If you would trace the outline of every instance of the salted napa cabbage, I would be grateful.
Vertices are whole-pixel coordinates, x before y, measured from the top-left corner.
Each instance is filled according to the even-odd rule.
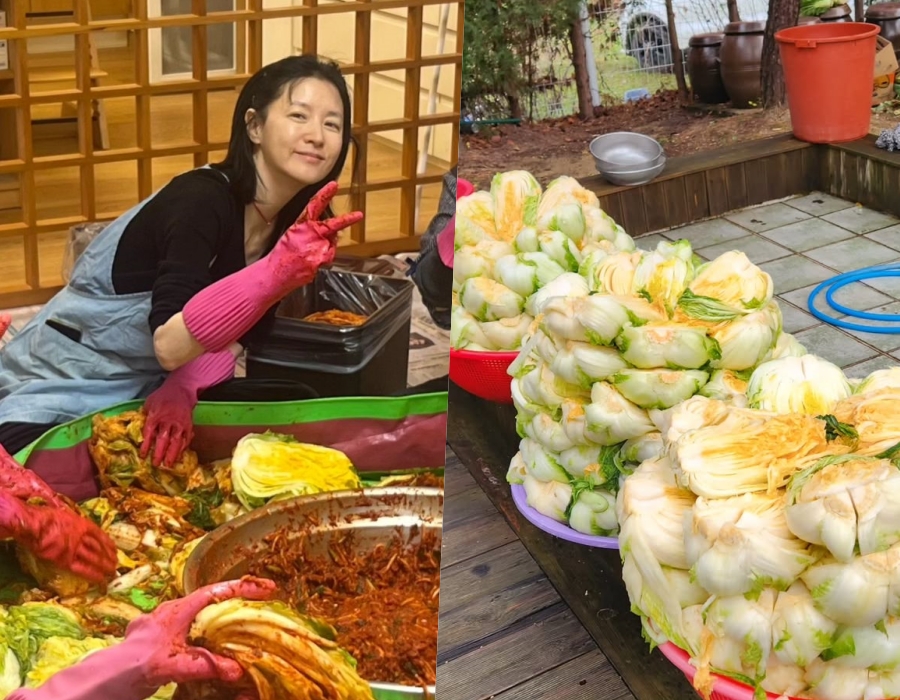
[[[232,658],[245,669],[247,681],[252,683],[260,698],[300,698],[320,696],[344,700],[373,700],[374,696],[368,683],[357,675],[355,660],[337,644],[335,630],[323,622],[301,615],[283,603],[272,601],[261,602],[233,599],[208,606],[196,617],[190,631],[190,640],[212,651]]]
[[[538,217],[541,218],[556,209],[561,205],[573,202],[577,202],[585,209],[599,210],[599,200],[595,194],[581,185],[575,178],[568,176],[560,176],[550,182],[541,197],[538,209]]]
[[[690,293],[685,295],[679,302],[679,308],[693,318],[717,322],[731,319],[738,315],[764,307],[772,300],[774,292],[773,282],[770,275],[752,263],[744,252],[730,251],[699,267],[687,289]]]
[[[577,319],[584,329],[589,342],[596,345],[611,346],[627,325],[638,327],[650,322],[665,322],[665,315],[642,298],[624,295],[592,294],[584,299],[577,311]]]
[[[489,321],[481,323],[481,331],[490,343],[486,346],[503,351],[511,351],[516,350],[520,347],[522,339],[525,335],[534,319],[525,313],[516,317],[508,318],[502,318],[496,321]]]
[[[841,625],[856,626],[874,625],[889,615],[897,617],[900,612],[900,545],[895,545],[891,549],[853,558],[845,564],[828,555],[808,568],[800,577],[809,589],[817,609],[829,618]]]
[[[533,175],[525,171],[519,170],[498,173],[492,180],[490,193],[493,201],[493,212],[496,225],[496,238],[511,242],[524,226],[532,226],[536,223],[542,190],[540,185]]]
[[[54,636],[76,640],[84,639],[86,635],[78,615],[71,610],[55,603],[43,602],[30,602],[25,604],[9,607],[0,627],[0,636],[8,649],[13,652],[19,668],[20,680],[31,670],[36,654],[43,643]]]
[[[551,370],[557,375],[569,382],[590,389],[595,382],[604,381],[618,372],[628,367],[628,364],[614,348],[600,347],[586,343],[573,341],[567,341],[557,352],[550,365]]]
[[[471,246],[466,246],[455,252],[454,256],[453,279],[456,284],[460,286],[468,279],[474,277],[484,277],[493,278],[496,261],[514,252],[512,246],[506,242],[493,240],[485,240]]]
[[[857,394],[838,402],[832,413],[839,422],[854,426],[858,434],[858,444],[855,451],[860,455],[875,456],[895,446],[900,435],[900,412],[897,408],[900,403],[900,388],[885,387],[877,389],[870,389],[861,394]]]
[[[573,480],[584,481],[595,487],[607,487],[611,489],[617,489],[621,466],[621,461],[614,447],[589,444],[574,446],[560,452],[558,456],[558,462]]]
[[[522,393],[530,402],[554,413],[567,398],[580,398],[588,396],[588,392],[580,386],[569,384],[563,379],[554,375],[547,365],[539,363],[530,370],[513,380],[513,386],[518,382]]]
[[[703,619],[708,634],[702,634],[700,658],[708,661],[708,666],[702,662],[694,679],[695,687],[704,687],[710,670],[742,678],[752,686],[758,685],[765,675],[767,663],[772,649],[772,637],[771,628],[777,592],[767,588],[762,590],[758,598],[750,600],[743,596],[717,597],[703,609]]]
[[[546,413],[541,412],[535,414],[529,419],[522,416],[517,416],[517,422],[520,422],[521,428],[520,437],[524,432],[524,435],[554,453],[560,454],[560,462],[562,463],[562,453],[575,446],[566,434],[560,421]]]
[[[30,688],[36,688],[42,685],[58,672],[75,665],[91,654],[116,644],[120,641],[112,637],[75,639],[64,637],[49,637],[40,645],[31,668],[26,675],[24,686]]]
[[[806,584],[798,580],[785,591],[779,592],[775,605],[772,626],[773,652],[782,663],[793,664],[804,667],[832,645],[833,638],[838,628],[837,624],[817,610]]]
[[[793,474],[813,464],[826,455],[850,451],[847,447],[828,440],[824,422],[811,416],[800,414],[773,414],[747,409],[736,408],[712,399],[697,397],[674,408],[662,433],[669,443],[667,451],[680,484],[705,498],[723,498],[756,491],[774,492],[785,485]]]
[[[782,331],[778,336],[774,345],[767,356],[764,358],[763,362],[790,356],[799,357],[809,354],[806,348],[791,334]]]
[[[539,233],[538,238],[539,250],[565,269],[571,272],[578,272],[582,260],[582,255],[576,243],[563,232],[554,230]]]
[[[550,297],[541,302],[540,316],[538,323],[540,328],[545,334],[558,340],[580,341],[587,343],[588,339],[587,331],[580,322],[578,313],[584,300],[584,297]]]
[[[479,191],[460,198],[456,202],[456,221],[455,244],[456,249],[466,245],[472,245],[484,239],[497,239],[497,230],[495,222],[493,200],[489,192]]]
[[[874,625],[843,627],[835,634],[831,644],[822,652],[822,659],[839,667],[879,670],[893,670],[900,666],[900,618],[889,618]]]
[[[547,482],[541,482],[526,474],[522,480],[526,495],[527,504],[543,515],[563,523],[567,522],[567,512],[572,498],[573,488],[570,484],[555,481]]]
[[[783,494],[779,492],[771,496],[764,493],[751,493],[724,499],[697,499],[689,516],[685,516],[685,545],[689,564],[698,583],[713,595],[724,596],[758,593],[764,587],[769,586],[785,591],[818,556],[808,543],[797,539],[787,527],[783,505]]]
[[[613,376],[610,381],[625,398],[644,409],[664,409],[669,408],[693,396],[705,385],[709,378],[709,373],[699,370],[637,369],[625,369]]]
[[[698,393],[702,396],[721,401],[745,409],[748,405],[746,394],[748,382],[742,375],[731,370],[718,369],[711,373],[710,379]]]
[[[568,524],[572,529],[585,534],[599,536],[613,536],[619,531],[615,513],[615,497],[607,490],[586,488],[579,491],[570,507],[568,517]]]
[[[495,279],[521,296],[528,297],[567,271],[545,253],[536,251],[505,256],[498,259],[494,267],[494,275]]]
[[[838,366],[814,355],[806,355],[801,357],[785,357],[764,363],[754,370],[749,381],[747,394],[750,407],[780,413],[803,413],[811,415],[831,414],[838,402],[851,395],[851,387],[845,375]]]
[[[479,321],[461,306],[456,306],[451,313],[451,332],[450,336],[451,346],[455,349],[465,349],[472,345],[491,349],[495,349],[485,334]]]
[[[341,452],[327,447],[300,442],[289,436],[268,432],[263,434],[249,434],[239,440],[234,450],[231,463],[232,482],[236,496],[247,509],[254,509],[273,499],[347,489],[359,488],[361,484],[358,474],[347,456]]]
[[[617,495],[617,516],[620,526],[620,546],[624,553],[631,544],[632,537],[639,533],[643,535],[647,555],[660,564],[677,569],[688,570],[690,566],[685,549],[684,524],[685,513],[690,514],[696,498],[691,492],[676,485],[673,473],[667,459],[663,457],[645,461],[625,480]]]
[[[624,443],[620,449],[621,457],[625,463],[634,464],[640,464],[647,460],[657,459],[663,456],[665,448],[661,433],[657,432],[652,432],[629,440]]]
[[[684,550],[683,521],[684,513],[692,507],[694,496],[689,492],[675,486],[671,471],[664,459],[646,461],[631,475],[627,477],[617,495],[616,512],[620,527],[619,542],[623,560],[623,576],[632,606],[661,630],[664,637],[684,649],[697,648],[689,643],[683,627],[682,602],[699,603],[704,597],[702,591],[673,596],[672,570],[680,570],[686,575],[687,564]],[[682,587],[690,591],[692,587],[688,578],[686,585],[681,575]]]
[[[869,685],[870,672],[864,669],[849,668],[817,658],[811,661],[807,667],[804,678],[809,685],[806,695],[816,698],[843,700],[868,700],[868,698],[880,698],[891,697],[884,695],[865,695]]]
[[[712,367],[740,371],[754,369],[770,353],[780,331],[781,320],[777,305],[773,303],[758,311],[741,316],[716,328],[710,334],[717,342],[721,351],[721,356],[713,360]]]
[[[623,296],[632,295],[636,268],[641,258],[641,252],[620,252],[605,257],[597,262],[595,266],[589,267],[582,272],[586,279],[591,291]]]
[[[638,326],[626,325],[615,341],[625,360],[635,367],[643,369],[665,368],[674,369],[698,369],[717,359],[721,356],[718,342],[707,335],[703,329],[688,327],[665,321],[648,323]]]
[[[587,238],[595,242],[604,240],[612,242],[616,242],[618,230],[614,220],[600,208],[589,208],[585,213],[585,217],[587,232]],[[620,249],[623,250],[634,250],[634,243],[628,237],[631,245]]]
[[[560,232],[575,244],[580,243],[584,237],[587,229],[587,224],[581,204],[574,200],[562,201],[552,209],[539,214],[537,229],[541,231],[553,231]]]
[[[526,473],[541,482],[557,481],[568,484],[571,480],[568,473],[559,462],[557,454],[549,451],[536,441],[526,438],[520,442],[520,454],[525,467]]]
[[[637,247],[633,238],[627,234],[625,230],[621,226],[617,224],[613,243],[618,250],[620,251],[632,253],[636,251]]]
[[[849,562],[857,553],[865,555],[888,549],[900,541],[900,470],[890,460],[849,454],[824,458],[811,467],[794,475],[789,484],[786,505],[787,524],[796,536],[808,542],[826,547],[838,561]]]
[[[525,311],[531,315],[536,317],[543,312],[544,308],[548,301],[556,297],[571,298],[577,298],[588,297],[590,290],[586,282],[580,275],[569,272],[565,272],[546,284],[538,291],[526,300]]]
[[[517,233],[513,243],[516,253],[533,252],[539,251],[538,229],[532,226],[525,226]]]
[[[661,242],[654,251],[643,253],[635,269],[632,285],[633,292],[649,300],[670,315],[693,277],[692,249],[688,240],[681,240],[675,243]]]
[[[654,427],[647,414],[620,392],[609,382],[596,382],[591,389],[591,401],[583,407],[584,421],[584,436],[589,440],[600,445],[611,445],[652,432]]]
[[[22,678],[23,676],[20,664],[13,650],[4,644],[0,645],[2,658],[0,672],[0,697],[5,697],[22,686]]]
[[[861,394],[872,393],[884,389],[900,389],[900,367],[891,367],[885,369],[877,370],[871,373],[858,384],[854,392],[856,394]]]
[[[24,671],[16,654],[6,639],[7,635],[2,633],[9,615],[5,607],[0,607],[0,697],[5,697],[10,693],[22,686]]]
[[[460,304],[479,321],[494,321],[504,318],[510,318],[518,316],[522,313],[524,306],[524,299],[509,288],[493,280],[484,278],[470,278],[464,282],[459,291],[458,296]]]

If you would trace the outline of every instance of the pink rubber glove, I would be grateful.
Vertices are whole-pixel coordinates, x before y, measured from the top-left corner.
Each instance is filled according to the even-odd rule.
[[[213,654],[204,648],[188,645],[187,636],[196,616],[207,606],[232,598],[259,600],[268,599],[276,589],[273,581],[246,577],[238,581],[223,582],[202,588],[184,598],[162,604],[153,613],[139,617],[128,625],[124,641],[115,646],[95,652],[79,663],[56,674],[37,689],[20,689],[7,696],[7,700],[98,700],[103,697],[118,700],[143,700],[151,696],[161,687],[167,684],[216,680],[235,682],[243,676],[243,670],[235,661]]]
[[[4,448],[0,445],[0,489],[24,501],[34,498],[40,498],[49,506],[60,508],[68,507],[67,501],[56,492],[32,471],[21,466]]]
[[[220,352],[205,354],[171,372],[162,385],[146,399],[144,406],[146,417],[140,456],[145,459],[155,444],[152,460],[154,466],[164,465],[171,467],[193,440],[193,426],[192,415],[200,392],[233,377],[237,359],[229,349]]]
[[[225,349],[251,329],[267,310],[294,290],[313,281],[319,268],[334,261],[338,232],[364,219],[362,212],[354,212],[322,221],[319,220],[337,191],[339,185],[332,181],[313,197],[305,211],[278,241],[270,253],[258,261],[200,291],[184,307],[183,316],[186,327],[196,340],[209,352],[217,352]]]
[[[7,491],[0,491],[0,536],[13,539],[40,559],[47,561],[86,580],[99,585],[107,583],[115,577],[117,565],[117,552],[113,541],[92,521],[68,508],[28,504]]]

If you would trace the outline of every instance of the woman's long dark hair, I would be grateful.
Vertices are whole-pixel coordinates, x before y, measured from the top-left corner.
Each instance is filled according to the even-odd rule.
[[[254,145],[249,136],[246,121],[246,114],[249,109],[255,110],[258,119],[264,122],[269,108],[286,90],[290,92],[299,81],[309,78],[317,78],[331,83],[338,91],[343,107],[342,147],[335,165],[324,179],[301,190],[279,211],[269,248],[299,216],[313,195],[328,182],[338,179],[346,161],[351,143],[353,143],[351,102],[347,84],[337,64],[311,55],[287,57],[264,67],[250,78],[241,91],[234,110],[230,140],[225,160],[210,165],[225,172],[230,180],[232,189],[239,200],[246,205],[255,199],[259,176],[253,159]],[[355,162],[352,169],[355,180],[356,166]]]

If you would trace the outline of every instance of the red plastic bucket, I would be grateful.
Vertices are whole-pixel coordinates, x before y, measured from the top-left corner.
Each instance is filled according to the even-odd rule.
[[[868,134],[871,120],[871,108],[877,35],[881,27],[866,23],[847,22],[814,24],[792,27],[776,33],[775,38],[779,45],[794,136],[798,139],[814,143],[836,143],[860,139]]]

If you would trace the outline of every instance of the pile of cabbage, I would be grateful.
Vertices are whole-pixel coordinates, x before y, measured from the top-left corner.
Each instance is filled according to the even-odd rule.
[[[75,612],[55,603],[45,602],[31,602],[20,605],[0,608],[0,698],[4,698],[19,688],[36,688],[41,686],[54,674],[77,663],[94,652],[119,643],[122,639],[107,635],[91,635],[82,624],[80,617]],[[170,700],[177,689],[174,684],[168,684],[147,700]]]
[[[597,197],[571,177],[561,177],[550,183],[545,192],[530,172],[510,171],[494,176],[490,191],[479,191],[457,200],[451,331],[451,347],[473,351],[516,351],[534,318],[537,293],[549,283],[565,273],[575,273],[608,254],[635,250],[634,241],[600,207]]]
[[[517,429],[522,440],[506,474],[509,483],[523,485],[530,507],[587,535],[612,536],[619,530],[614,505],[621,478],[660,444],[658,414],[697,394],[747,406],[746,390],[753,371],[768,360],[807,354],[792,336],[783,332],[781,311],[773,298],[772,278],[740,252],[728,252],[705,264],[694,254],[688,241],[660,242],[654,251],[595,252],[583,260],[579,273],[566,272],[551,281],[531,298],[533,319],[523,340],[523,346],[510,368],[512,397],[517,410]]]
[[[754,402],[771,407],[763,411],[697,395],[660,415],[662,439],[658,450],[625,479],[616,501],[624,579],[633,611],[641,616],[646,638],[654,645],[669,641],[688,652],[697,670],[693,685],[708,698],[715,673],[736,679],[762,692],[828,700],[871,700],[900,696],[900,411],[900,367],[877,371],[860,382],[849,382],[838,368],[819,357],[785,357],[757,370]]]

